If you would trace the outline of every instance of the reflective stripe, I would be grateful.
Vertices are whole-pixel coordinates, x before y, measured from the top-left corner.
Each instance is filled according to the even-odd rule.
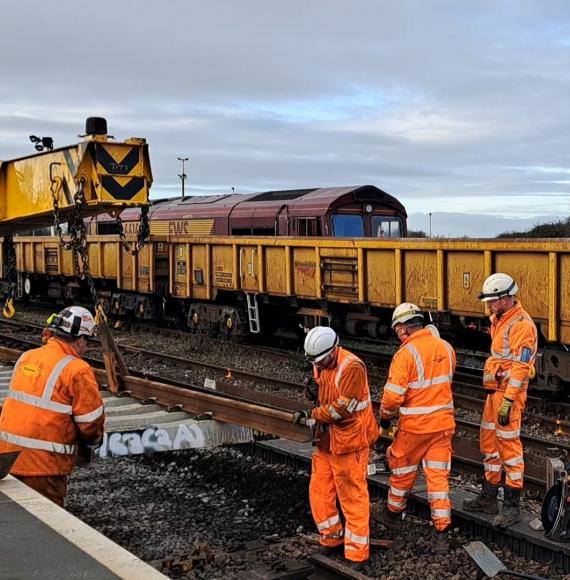
[[[503,439],[514,439],[519,437],[520,435],[520,430],[508,431],[501,430],[497,429],[496,432],[496,436]]]
[[[504,461],[504,465],[508,466],[513,467],[517,465],[524,464],[524,460],[523,456],[517,456],[515,457]]]
[[[406,505],[406,501],[396,501],[389,497],[387,501],[387,504],[398,508],[405,507]]]
[[[350,540],[356,543],[364,545],[368,545],[369,541],[369,540],[368,536],[359,536],[355,534],[347,527],[345,533],[345,537]]]
[[[404,490],[390,486],[389,490],[389,494],[390,493],[396,496],[403,497],[407,496],[409,492],[409,490]]]
[[[103,404],[90,413],[74,416],[75,423],[85,423],[93,421],[100,417],[103,414],[104,408]]]
[[[492,452],[494,453],[489,453],[485,454],[484,459],[486,460],[491,459],[500,458],[500,456],[499,452]]]
[[[500,472],[502,468],[500,464],[496,464],[484,463],[484,471],[491,472]]]
[[[358,361],[359,359],[353,355],[346,355],[341,363],[338,368],[335,375],[335,384],[338,389],[342,376],[343,372],[347,365],[354,361]]]
[[[425,382],[423,362],[418,352],[412,344],[408,344],[404,346],[412,355],[414,359],[418,376],[418,379],[417,383],[423,383]]]
[[[8,390],[6,397],[35,407],[44,409],[59,413],[71,415],[72,413],[72,406],[47,400],[19,391]]]
[[[435,509],[431,510],[432,517],[447,517],[451,516],[451,510],[443,509]]]
[[[438,411],[443,410],[453,409],[453,402],[449,402],[448,404],[425,407],[400,407],[400,415],[413,415],[430,414]]]
[[[425,460],[422,460],[422,465],[425,470],[425,468],[434,469],[439,469],[450,470],[451,468],[451,462],[450,462],[427,460],[423,459]]]
[[[7,397],[28,405],[59,413],[70,415],[72,414],[72,407],[69,405],[52,401],[51,400],[55,386],[62,372],[69,363],[73,361],[76,357],[69,355],[61,359],[54,367],[49,376],[41,396],[41,398],[12,388],[12,383],[6,395]],[[20,363],[21,356],[17,361],[16,366]]]
[[[398,411],[390,411],[382,407],[381,406],[380,412],[381,410],[381,415],[391,417],[397,415]]]
[[[357,404],[355,408],[355,412],[363,410],[367,408],[371,403],[371,399],[369,397],[369,399],[362,401]]]
[[[426,388],[434,385],[447,383],[452,381],[452,375],[443,375],[441,376],[435,377],[432,379],[420,381],[416,381],[409,383],[409,388],[416,389]]]
[[[496,376],[493,374],[485,374],[483,377],[483,382],[484,384],[488,382],[495,382],[496,380]]]
[[[328,408],[333,420],[338,420],[342,419],[342,417],[335,409],[331,403]]]
[[[481,428],[484,429],[492,430],[496,430],[496,426],[495,423],[488,422],[482,421],[480,425]]]
[[[511,378],[510,378],[508,386],[511,386],[515,388],[521,388],[523,385],[524,381]]]
[[[523,479],[523,472],[508,472],[507,470],[506,477],[512,481],[517,481]]]
[[[27,448],[42,450],[62,454],[76,454],[76,445],[68,445],[44,440],[36,439],[20,436],[5,432],[0,432],[0,440]]]
[[[52,398],[54,388],[56,383],[60,376],[62,372],[69,363],[77,358],[73,356],[69,355],[59,361],[55,366],[49,376],[42,394],[42,398],[48,400]]]
[[[408,466],[397,468],[392,469],[392,473],[395,475],[401,475],[413,472],[416,472],[418,469],[418,465],[414,465],[412,466]]]
[[[397,394],[402,395],[406,393],[406,389],[398,385],[391,383],[386,383],[385,387],[384,385],[384,390],[387,390],[393,392]]]
[[[445,491],[440,491],[442,492],[428,492],[428,499],[429,501],[440,500],[444,500],[449,499],[449,493]]]
[[[321,531],[327,529],[340,522],[340,519],[338,513],[337,515],[330,518],[322,522],[317,524],[317,527],[319,531]]]

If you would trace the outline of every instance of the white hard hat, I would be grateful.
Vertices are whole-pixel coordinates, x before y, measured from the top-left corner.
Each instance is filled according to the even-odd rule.
[[[319,362],[328,356],[338,344],[339,340],[335,331],[329,327],[318,326],[310,330],[305,339],[304,348],[307,359],[313,362]]]
[[[52,322],[51,327],[59,333],[73,337],[93,337],[96,333],[96,326],[94,318],[90,311],[85,308],[77,306],[70,306],[61,311]]]
[[[488,277],[483,284],[482,291],[478,295],[478,300],[485,302],[495,300],[507,296],[514,296],[518,291],[518,286],[510,275],[503,273],[495,273]]]
[[[397,324],[402,324],[412,319],[417,318],[423,320],[424,317],[422,313],[420,308],[415,304],[406,302],[401,304],[395,308],[392,317],[392,322],[391,326],[392,330]]]

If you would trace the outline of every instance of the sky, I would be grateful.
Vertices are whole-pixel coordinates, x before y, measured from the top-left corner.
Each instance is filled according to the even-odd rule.
[[[56,147],[76,142],[87,116],[107,117],[110,133],[120,139],[134,136],[148,139],[154,176],[153,199],[180,194],[180,157],[187,157],[187,194],[247,192],[297,188],[373,184],[399,198],[410,213],[454,212],[538,221],[545,216],[570,216],[570,163],[568,141],[570,133],[570,3],[566,0],[480,0],[471,3],[454,0],[289,0],[285,2],[266,0],[100,0],[88,3],[66,0],[24,0],[3,3],[0,42],[0,159],[11,159],[34,151],[28,135],[53,136]]]

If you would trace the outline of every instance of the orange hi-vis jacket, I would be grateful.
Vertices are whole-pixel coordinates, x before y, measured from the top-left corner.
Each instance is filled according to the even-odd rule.
[[[483,386],[492,391],[504,391],[504,397],[511,400],[518,400],[528,385],[529,377],[532,372],[537,351],[537,329],[532,319],[523,308],[520,302],[516,302],[514,307],[507,311],[499,318],[495,315],[490,316],[491,324],[490,330],[492,339],[491,350],[491,356],[487,359],[484,369]]]
[[[341,454],[349,453],[372,446],[378,437],[378,427],[373,412],[365,364],[356,356],[339,346],[335,364],[329,368],[318,371],[314,366],[314,377],[319,386],[318,406],[312,410],[312,417],[318,423],[330,425],[330,449],[332,453]]]
[[[88,444],[97,442],[103,435],[105,417],[103,404],[93,371],[89,364],[80,358],[69,344],[56,338],[51,338],[45,346],[24,353],[16,363],[10,386],[0,417],[0,452],[22,450],[11,471],[12,474],[24,476],[49,476],[70,474],[76,462],[78,437]]]
[[[455,351],[446,341],[433,335],[429,329],[425,328],[410,335],[395,354],[390,367],[381,403],[381,417],[389,419],[400,414],[398,428],[403,431],[423,434],[451,430],[455,428],[452,382],[456,361]]]

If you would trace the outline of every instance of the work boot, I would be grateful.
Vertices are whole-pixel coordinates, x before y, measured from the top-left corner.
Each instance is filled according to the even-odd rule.
[[[344,544],[342,543],[335,546],[325,546],[321,545],[319,550],[321,554],[327,557],[342,556],[344,549]]]
[[[499,513],[499,507],[497,497],[499,486],[491,484],[485,478],[483,481],[483,487],[481,493],[473,499],[468,499],[463,502],[463,509],[468,512],[480,512],[492,515]]]
[[[494,518],[492,524],[494,527],[505,528],[513,524],[521,519],[520,508],[520,500],[522,489],[517,489],[505,486],[504,491],[504,499],[500,514]]]
[[[434,527],[432,530],[432,550],[434,554],[439,555],[446,555],[449,551],[449,527],[444,530],[438,530]]]
[[[364,568],[367,562],[368,561],[360,561],[344,560],[344,565],[352,570],[352,571],[357,572],[361,572]]]
[[[401,513],[392,512],[387,508],[382,508],[379,501],[372,505],[372,518],[385,527],[391,530],[398,531],[402,529],[403,522]]]

